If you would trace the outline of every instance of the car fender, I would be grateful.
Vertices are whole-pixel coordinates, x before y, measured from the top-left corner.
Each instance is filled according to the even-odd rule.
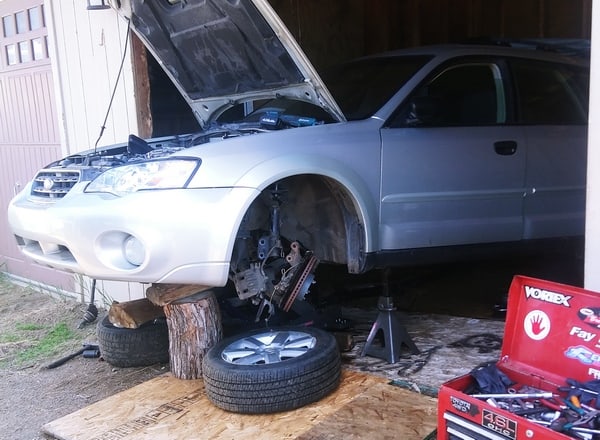
[[[364,229],[365,245],[365,251],[370,252],[374,250],[375,243],[378,243],[377,231],[378,219],[378,210],[372,192],[363,178],[354,170],[338,160],[325,156],[310,154],[297,154],[291,155],[287,154],[258,163],[239,178],[235,185],[239,187],[252,187],[257,189],[259,193],[280,180],[294,176],[310,174],[329,178],[338,182],[347,192],[356,208],[357,214]]]

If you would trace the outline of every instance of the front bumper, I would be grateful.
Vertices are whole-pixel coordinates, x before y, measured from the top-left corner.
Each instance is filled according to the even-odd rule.
[[[52,204],[41,202],[30,196],[29,186],[11,201],[8,210],[9,224],[23,253],[37,263],[59,269],[82,274],[99,279],[151,283],[165,283],[200,284],[208,286],[226,285],[230,259],[237,230],[247,207],[258,194],[257,190],[250,188],[220,188],[141,191],[121,198],[110,194],[83,194],[84,184],[78,184],[63,198]],[[132,236],[143,250],[141,264],[132,264],[126,256],[126,243]]]

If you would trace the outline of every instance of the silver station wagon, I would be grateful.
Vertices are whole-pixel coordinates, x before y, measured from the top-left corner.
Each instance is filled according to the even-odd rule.
[[[22,252],[38,263],[100,279],[153,283],[195,284],[216,287],[233,283],[240,299],[286,311],[306,294],[319,262],[345,265],[350,274],[381,267],[452,259],[583,236],[584,228],[589,58],[542,47],[471,44],[412,48],[360,59],[318,74],[266,1],[221,2],[218,10],[211,1],[157,2],[125,0],[118,9],[160,63],[190,105],[202,130],[148,141],[132,135],[126,143],[75,154],[47,166],[9,203],[8,220]]]

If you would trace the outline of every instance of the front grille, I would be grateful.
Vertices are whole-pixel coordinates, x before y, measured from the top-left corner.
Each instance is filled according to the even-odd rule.
[[[34,179],[32,187],[32,195],[47,198],[63,198],[70,190],[80,179],[80,173],[76,171],[48,170],[43,170],[38,173]]]

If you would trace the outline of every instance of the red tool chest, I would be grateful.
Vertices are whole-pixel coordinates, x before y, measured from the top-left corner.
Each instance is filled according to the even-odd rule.
[[[580,288],[518,275],[513,278],[508,295],[508,305],[501,356],[494,366],[516,384],[509,391],[519,392],[518,388],[558,394],[552,402],[566,403],[568,379],[573,379],[581,383],[600,379],[600,294]],[[496,399],[476,398],[470,392],[476,381],[471,373],[443,383],[438,394],[438,440],[471,439],[490,439],[497,440],[516,439],[561,440],[573,438],[600,439],[598,434],[585,432],[588,428],[593,431],[594,427],[582,426],[577,430],[566,430],[559,432],[523,416],[497,405]],[[520,399],[530,405],[540,404],[536,399]],[[588,412],[593,408],[584,406]]]

